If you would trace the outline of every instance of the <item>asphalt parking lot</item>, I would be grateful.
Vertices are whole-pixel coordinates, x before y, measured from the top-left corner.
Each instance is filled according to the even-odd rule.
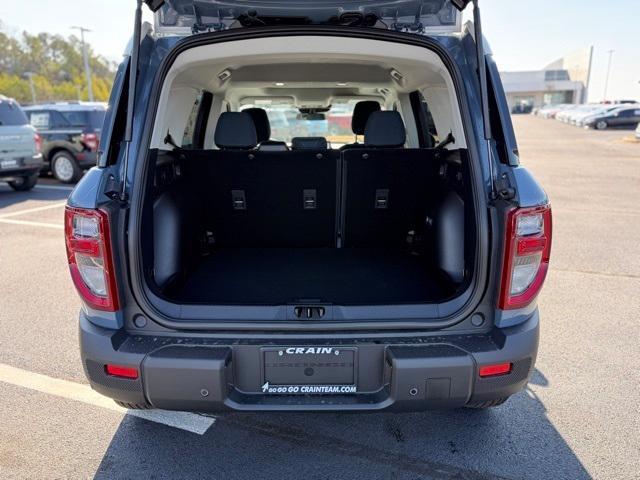
[[[188,414],[156,414],[136,416],[116,407],[88,389],[79,360],[76,319],[79,302],[68,275],[62,231],[64,202],[71,189],[46,180],[29,193],[17,193],[0,183],[0,478],[238,478],[487,479],[491,478],[606,479],[640,478],[640,258],[640,144],[623,140],[630,132],[583,130],[530,116],[514,117],[522,160],[549,192],[554,211],[554,240],[551,271],[541,298],[542,338],[536,370],[528,389],[491,411],[444,411],[408,414],[226,414],[211,418]]]

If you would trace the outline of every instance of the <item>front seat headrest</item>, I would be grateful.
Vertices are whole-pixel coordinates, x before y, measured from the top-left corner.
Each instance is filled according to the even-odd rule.
[[[378,111],[371,114],[366,126],[364,136],[364,144],[368,147],[400,147],[404,146],[406,139],[406,131],[400,114],[396,111]]]
[[[292,146],[292,150],[324,150],[328,149],[328,143],[325,137],[295,137],[291,139]]]
[[[366,125],[369,118],[372,113],[380,110],[381,108],[379,102],[375,101],[361,101],[355,104],[351,122],[352,130],[355,135],[363,135],[365,132]]]
[[[214,143],[221,149],[236,149],[245,150],[254,148],[257,144],[257,135],[253,120],[250,115],[244,112],[223,112],[218,119],[214,136]]]
[[[260,143],[269,140],[271,136],[271,132],[270,123],[266,110],[260,108],[254,107],[256,108],[249,108],[242,111],[249,114],[253,120],[256,131],[257,137],[257,142]]]

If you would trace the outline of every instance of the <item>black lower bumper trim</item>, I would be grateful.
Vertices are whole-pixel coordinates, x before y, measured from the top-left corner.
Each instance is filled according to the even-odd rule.
[[[356,391],[342,394],[316,394],[302,393],[318,390],[303,388],[293,394],[273,394],[264,385],[264,344],[180,344],[180,340],[173,337],[158,348],[158,337],[153,337],[155,349],[142,348],[145,338],[134,340],[122,330],[118,333],[100,328],[81,318],[81,344],[85,370],[93,387],[102,393],[123,402],[150,404],[157,408],[206,412],[226,410],[363,411],[373,411],[387,409],[405,411],[456,407],[509,396],[523,388],[531,374],[537,351],[538,339],[538,317],[536,312],[525,324],[501,330],[501,342],[493,344],[494,349],[487,349],[487,335],[478,335],[474,346],[473,336],[466,336],[464,342],[442,341],[431,344],[412,344],[372,342],[351,344],[357,356]],[[135,381],[110,377],[103,372],[105,363],[134,366],[140,369],[140,379]],[[478,366],[507,361],[513,364],[510,374],[492,378],[479,378]]]

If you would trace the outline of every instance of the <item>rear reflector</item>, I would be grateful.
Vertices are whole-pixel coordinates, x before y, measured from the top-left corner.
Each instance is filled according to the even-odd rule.
[[[511,372],[512,364],[510,363],[500,363],[502,364],[487,365],[479,368],[479,376],[484,378],[489,377],[503,375],[507,374]]]
[[[105,370],[108,375],[118,377],[132,379],[137,379],[139,375],[138,371],[136,368],[117,365],[107,364],[105,366]]]

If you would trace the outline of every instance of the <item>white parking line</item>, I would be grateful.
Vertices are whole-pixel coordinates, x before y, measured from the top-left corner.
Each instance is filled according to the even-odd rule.
[[[215,418],[198,415],[191,413],[160,410],[127,410],[117,405],[111,400],[92,390],[89,386],[65,380],[58,379],[25,370],[0,363],[0,381],[13,385],[72,400],[126,414],[194,433],[202,435],[215,423]]]
[[[37,189],[41,189],[60,190],[71,191],[75,188],[74,187],[70,187],[51,185],[37,185],[33,188]]]
[[[64,229],[64,225],[60,224],[47,223],[22,220],[10,219],[0,219],[0,223],[12,224],[21,225],[35,226],[39,227],[52,228],[62,230]]]
[[[15,211],[4,214],[0,214],[0,219],[17,216],[30,213],[42,211],[51,209],[56,208],[64,207],[67,203],[65,202],[58,203],[37,207]]]

